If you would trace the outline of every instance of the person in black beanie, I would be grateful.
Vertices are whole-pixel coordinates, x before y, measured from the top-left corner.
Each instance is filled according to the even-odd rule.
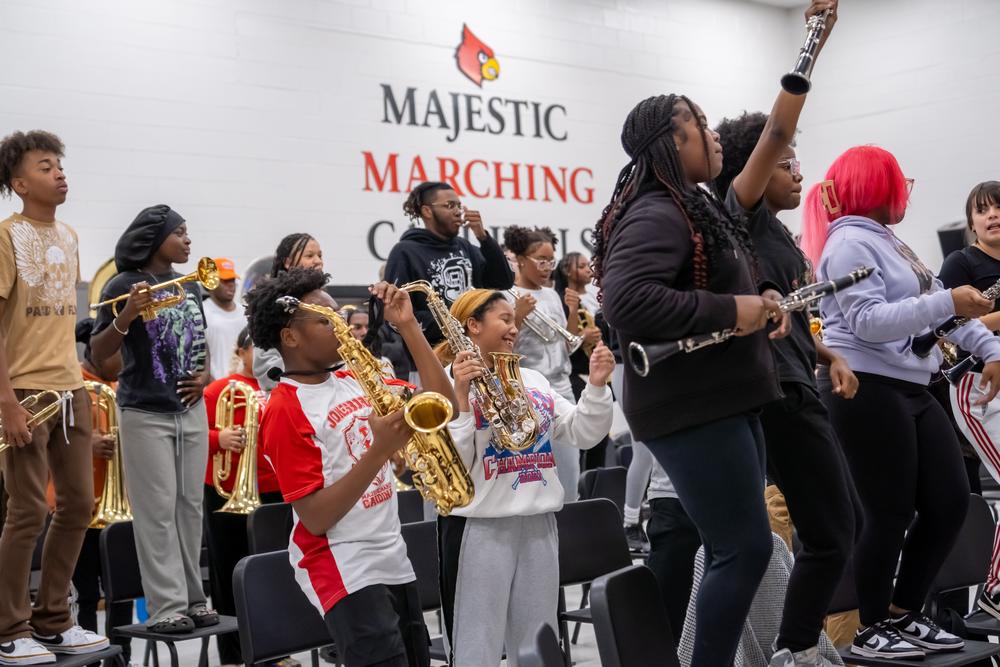
[[[145,322],[139,315],[154,299],[146,287],[180,277],[172,264],[188,262],[191,243],[184,218],[164,204],[143,209],[117,242],[114,258],[119,274],[107,282],[101,300],[129,295],[116,314],[111,305],[99,308],[90,345],[93,360],[99,368],[120,349],[123,361],[117,393],[126,485],[134,516],[135,541],[149,616],[148,627],[155,632],[180,633],[218,623],[218,615],[206,606],[199,561],[202,538],[203,479],[208,450],[207,414],[201,398],[208,377],[209,361],[200,286],[189,282],[175,288],[184,298],[173,306],[159,310],[156,318]]]

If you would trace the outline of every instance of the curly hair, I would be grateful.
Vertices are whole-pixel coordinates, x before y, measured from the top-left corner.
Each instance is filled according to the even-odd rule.
[[[278,297],[287,295],[300,299],[309,293],[323,288],[329,280],[329,275],[317,269],[305,268],[293,268],[278,275],[261,280],[245,297],[245,309],[250,337],[257,348],[264,350],[280,347],[281,330],[287,327],[292,316],[277,301]]]
[[[720,141],[725,153],[725,157],[722,169],[714,181],[717,194],[725,196],[733,180],[744,168],[762,133],[768,118],[766,114],[759,112],[743,112],[738,118],[732,119],[724,118],[714,130],[720,135]]]
[[[626,118],[621,135],[622,145],[631,160],[620,172],[610,200],[595,225],[592,264],[595,282],[601,284],[607,247],[611,232],[644,187],[650,186],[664,188],[686,218],[693,247],[693,273],[695,288],[707,288],[709,280],[709,262],[724,250],[736,244],[754,258],[753,245],[748,232],[742,221],[733,217],[715,196],[701,188],[687,186],[677,148],[671,137],[680,129],[675,120],[679,112],[678,103],[685,102],[694,110],[694,104],[685,96],[671,94],[647,98],[636,105]],[[706,164],[709,160],[707,141],[703,142]]]
[[[539,243],[550,243],[555,250],[558,241],[556,236],[549,227],[536,227],[532,230],[526,227],[512,225],[505,229],[503,238],[504,246],[516,255],[523,256],[530,251],[531,247]]]
[[[290,267],[295,267],[302,256],[308,243],[315,240],[309,233],[293,233],[284,237],[280,242],[276,250],[271,270],[269,276],[274,277],[288,270],[285,264],[287,260]]]
[[[13,194],[12,182],[26,153],[36,150],[52,153],[60,157],[64,157],[64,144],[56,135],[46,131],[38,130],[33,130],[26,133],[18,131],[4,137],[0,144],[0,197],[7,198]]]
[[[443,182],[432,182],[423,182],[419,184],[411,190],[403,204],[403,211],[406,216],[414,222],[421,220],[420,210],[422,206],[427,204],[431,196],[437,191],[446,189],[453,190],[452,186]]]

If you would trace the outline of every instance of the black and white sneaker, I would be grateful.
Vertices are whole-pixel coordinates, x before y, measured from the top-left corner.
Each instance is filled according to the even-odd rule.
[[[27,665],[50,664],[56,662],[56,656],[46,648],[30,637],[24,637],[5,642],[0,642],[0,665]]]
[[[1000,592],[990,595],[985,589],[977,601],[977,606],[983,611],[1000,621]]]
[[[32,635],[36,641],[53,653],[64,654],[83,654],[100,651],[109,647],[109,640],[103,636],[85,629],[77,625],[57,635],[45,636],[36,633]]]
[[[884,620],[863,629],[858,630],[851,646],[851,653],[867,657],[892,659],[897,658],[921,658],[925,657],[925,651],[904,639],[897,629],[888,620]]]
[[[650,549],[650,543],[641,523],[630,525],[624,526],[629,550],[635,553],[649,553]]]
[[[910,612],[902,617],[891,619],[892,625],[898,630],[905,640],[928,651],[937,652],[956,651],[964,648],[964,640],[951,633],[945,631],[927,616],[918,612]]]

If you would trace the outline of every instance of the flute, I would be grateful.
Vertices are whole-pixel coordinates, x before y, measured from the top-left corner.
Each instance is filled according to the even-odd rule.
[[[926,358],[940,339],[949,335],[972,320],[972,318],[956,315],[940,324],[927,333],[914,337],[910,349],[917,357]],[[995,300],[1000,297],[1000,279],[981,293],[988,300]]]
[[[646,377],[653,366],[678,353],[688,353],[726,341],[736,335],[736,328],[729,328],[721,331],[697,335],[679,340],[644,345],[634,342],[629,345],[629,362],[634,371],[641,377]],[[820,299],[857,283],[870,275],[873,269],[866,267],[860,267],[847,275],[833,280],[816,282],[794,291],[777,302],[781,313],[802,310]]]

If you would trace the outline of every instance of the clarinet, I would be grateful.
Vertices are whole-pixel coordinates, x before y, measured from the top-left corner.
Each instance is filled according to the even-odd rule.
[[[639,376],[646,377],[653,366],[678,353],[689,353],[706,347],[724,342],[736,335],[736,328],[731,328],[720,331],[697,335],[679,340],[644,345],[632,341],[629,346],[629,361],[632,368]],[[787,312],[803,310],[816,301],[853,285],[869,276],[873,270],[868,267],[860,267],[847,275],[833,280],[817,282],[794,291],[777,302],[781,312]]]
[[[794,95],[803,95],[809,92],[811,85],[810,76],[815,63],[815,59],[830,10],[828,9],[811,17],[806,23],[807,35],[793,69],[782,77],[780,81],[782,88],[787,92]]]
[[[953,333],[959,328],[970,322],[971,318],[955,315],[940,324],[927,333],[914,337],[910,349],[918,357],[925,358],[929,355],[939,340]],[[1000,297],[1000,279],[981,294],[989,300],[995,300]]]

